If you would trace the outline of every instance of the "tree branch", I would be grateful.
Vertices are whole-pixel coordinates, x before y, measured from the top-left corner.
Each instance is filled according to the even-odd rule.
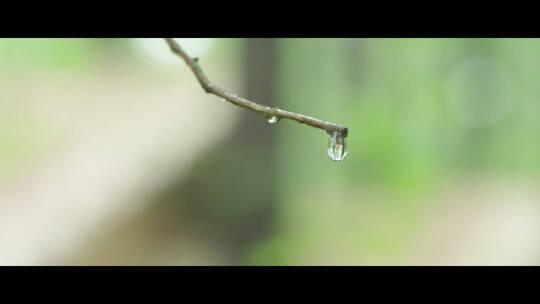
[[[172,52],[181,57],[191,69],[205,92],[213,94],[218,96],[238,106],[246,108],[253,111],[258,112],[268,117],[275,117],[278,119],[286,118],[292,120],[317,128],[324,130],[332,136],[336,130],[342,137],[347,137],[349,129],[329,122],[325,122],[315,118],[304,115],[262,105],[251,101],[230,93],[210,82],[198,64],[198,58],[191,58],[180,46],[180,45],[171,38],[165,38]]]

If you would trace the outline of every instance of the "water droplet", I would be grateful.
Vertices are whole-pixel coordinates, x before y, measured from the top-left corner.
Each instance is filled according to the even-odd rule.
[[[279,121],[279,118],[276,116],[268,116],[267,119],[267,121],[271,124],[275,123]]]
[[[341,161],[345,158],[347,154],[346,145],[346,138],[342,136],[336,131],[335,131],[329,140],[327,152],[331,159],[335,161]]]

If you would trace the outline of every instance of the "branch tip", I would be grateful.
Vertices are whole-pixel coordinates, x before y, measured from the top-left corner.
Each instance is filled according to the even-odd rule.
[[[199,58],[197,57],[191,57],[171,38],[164,38],[173,53],[181,57],[190,68],[196,77],[204,91],[207,93],[211,93],[228,101],[235,105],[257,112],[261,113],[267,117],[271,117],[275,116],[279,119],[284,118],[292,120],[317,128],[324,130],[331,136],[337,131],[342,137],[347,137],[349,129],[329,122],[325,122],[318,119],[301,114],[299,114],[282,110],[277,107],[272,107],[264,106],[249,100],[239,97],[213,85],[207,78],[198,64]]]

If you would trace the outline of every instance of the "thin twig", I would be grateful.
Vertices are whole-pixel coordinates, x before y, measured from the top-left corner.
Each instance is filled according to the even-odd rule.
[[[210,93],[218,96],[238,106],[246,108],[250,110],[258,112],[268,117],[275,117],[279,119],[286,118],[317,128],[324,130],[331,135],[336,131],[343,137],[347,137],[349,129],[329,122],[325,122],[315,118],[304,115],[262,105],[251,101],[230,93],[210,82],[198,64],[198,58],[191,58],[180,46],[180,45],[171,38],[165,38],[172,52],[180,56],[191,69],[202,87],[206,93]]]

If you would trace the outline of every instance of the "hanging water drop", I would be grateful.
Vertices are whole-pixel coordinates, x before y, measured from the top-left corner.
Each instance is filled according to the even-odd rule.
[[[279,121],[279,118],[276,116],[269,116],[268,115],[267,120],[270,124],[277,123],[275,122]]]
[[[341,161],[345,158],[347,154],[346,145],[346,138],[344,137],[336,130],[330,138],[328,144],[328,148],[327,152],[331,159],[335,161]]]

